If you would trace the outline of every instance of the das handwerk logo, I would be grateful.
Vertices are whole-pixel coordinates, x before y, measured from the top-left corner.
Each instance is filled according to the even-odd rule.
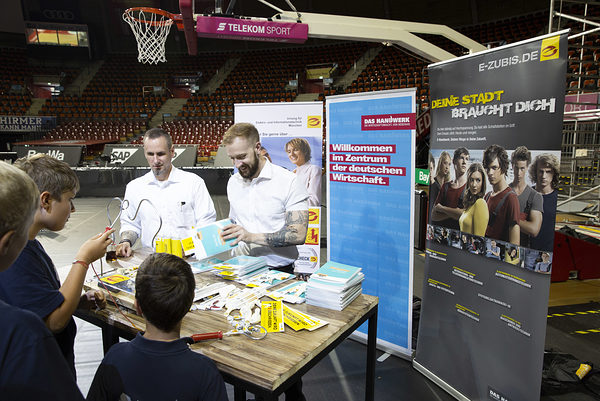
[[[415,121],[415,113],[402,113],[400,114],[367,115],[361,116],[361,128],[363,131],[368,130],[396,130],[415,129],[416,124]]]
[[[555,36],[550,38],[544,39],[542,41],[540,53],[540,61],[544,61],[548,60],[557,59],[559,58],[559,42],[560,36]]]
[[[321,117],[319,116],[308,116],[307,119],[307,128],[321,128]]]

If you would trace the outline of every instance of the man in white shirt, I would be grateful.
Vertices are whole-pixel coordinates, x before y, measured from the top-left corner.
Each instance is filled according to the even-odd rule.
[[[235,239],[234,244],[240,243],[241,252],[256,256],[265,256],[269,266],[281,270],[293,271],[293,264],[298,256],[297,245],[304,244],[306,236],[308,223],[308,191],[298,180],[297,175],[269,162],[265,157],[260,156],[260,145],[258,130],[251,124],[239,123],[232,126],[225,134],[223,141],[228,155],[238,170],[229,180],[227,190],[230,207],[230,217],[235,224],[225,227],[222,234],[224,239]]]
[[[161,128],[154,128],[147,131],[144,137],[144,154],[152,171],[130,182],[126,187],[125,198],[129,203],[128,207],[121,215],[121,240],[116,250],[118,256],[132,256],[132,244],[141,236],[141,246],[153,248],[153,237],[182,238],[191,227],[200,227],[215,221],[216,215],[214,205],[203,180],[195,174],[176,169],[172,164],[174,149],[170,135]]]
[[[279,166],[273,164],[261,155],[261,146],[258,130],[250,123],[237,123],[230,127],[224,136],[223,141],[228,155],[238,170],[229,180],[227,190],[230,207],[230,217],[235,223],[224,228],[221,236],[226,240],[234,238],[232,245],[239,244],[236,251],[254,256],[265,256],[269,267],[289,273],[293,273],[293,264],[298,256],[297,246],[305,242],[308,225],[308,193],[306,187],[298,181],[297,175]],[[300,379],[285,391],[286,401],[306,401],[302,391],[302,381]]]

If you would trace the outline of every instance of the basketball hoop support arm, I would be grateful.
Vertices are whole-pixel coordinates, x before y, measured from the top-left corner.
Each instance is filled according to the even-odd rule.
[[[484,46],[462,34],[444,25],[357,17],[341,16],[300,12],[301,22],[309,25],[308,36],[314,38],[336,39],[385,43],[394,43],[433,62],[437,62],[452,59],[456,56],[417,36],[413,33],[440,35],[464,47],[472,54],[488,49]],[[286,22],[298,22],[298,14],[293,11],[284,11],[274,16],[272,20],[280,20]]]

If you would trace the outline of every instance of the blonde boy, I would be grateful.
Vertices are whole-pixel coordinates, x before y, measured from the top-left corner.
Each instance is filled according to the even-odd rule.
[[[28,233],[28,241],[22,252],[10,268],[0,274],[0,299],[10,304],[33,312],[41,318],[54,335],[65,358],[75,377],[74,353],[73,346],[77,328],[72,317],[74,311],[78,308],[90,308],[97,305],[101,307],[105,307],[105,299],[101,291],[91,291],[81,295],[83,283],[89,264],[104,255],[111,241],[109,237],[112,230],[91,238],[82,245],[77,253],[68,276],[62,285],[52,261],[40,243],[34,238],[43,229],[58,231],[64,227],[71,213],[75,211],[72,200],[80,186],[77,177],[67,164],[44,154],[38,154],[31,157],[17,160],[15,165],[25,171],[37,185],[39,192],[39,205]]]
[[[67,365],[64,360],[53,336],[35,314],[7,304],[0,300],[0,372],[0,393],[3,399],[20,400],[42,399],[65,400],[84,400]],[[32,223],[39,204],[39,193],[34,182],[22,171],[17,168],[0,161],[0,236],[0,272],[6,270],[15,260],[27,242],[29,228]]]

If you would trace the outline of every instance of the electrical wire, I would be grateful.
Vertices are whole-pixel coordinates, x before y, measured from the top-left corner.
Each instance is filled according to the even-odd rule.
[[[130,320],[128,316],[123,313],[123,312],[116,301],[111,292],[106,286],[100,279],[100,277],[96,271],[94,265],[90,264],[96,277],[98,281],[104,288],[107,292],[113,303],[121,315],[131,324],[133,328],[141,332],[142,330],[135,325],[132,320]],[[102,260],[100,263],[102,264]]]

